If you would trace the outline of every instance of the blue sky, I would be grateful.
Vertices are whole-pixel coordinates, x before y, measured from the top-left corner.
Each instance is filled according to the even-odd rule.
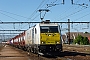
[[[67,21],[69,18],[71,22],[72,21],[85,21],[90,22],[90,4],[89,0],[74,0],[74,4],[72,6],[71,1],[72,0],[65,0],[65,4],[61,4],[62,2],[62,0],[0,0],[0,21],[5,22],[12,22],[10,21],[15,22],[13,21],[17,22],[15,21],[19,22],[34,21],[41,21],[40,18],[40,12],[37,11],[40,9],[46,9],[47,6],[46,4],[54,4],[52,5],[57,4],[54,6],[48,7],[47,9],[51,10],[50,11],[46,13],[45,18],[44,16],[44,20],[49,19],[52,21],[62,21],[60,22]],[[8,29],[6,30],[11,29],[27,29],[28,25],[29,24],[16,24],[18,25],[14,24],[16,25],[11,24],[13,25],[9,25],[5,24],[6,25],[1,24],[3,25],[0,25],[0,29]],[[88,24],[78,24],[74,25],[73,23],[73,28],[76,28],[71,30],[74,31],[83,32],[87,31],[90,32],[90,24],[89,25],[89,27],[87,27]],[[67,24],[63,24],[63,29],[66,28],[67,28]],[[82,27],[89,28],[89,29],[84,29],[80,27]],[[42,12],[42,17],[44,13],[45,12]]]

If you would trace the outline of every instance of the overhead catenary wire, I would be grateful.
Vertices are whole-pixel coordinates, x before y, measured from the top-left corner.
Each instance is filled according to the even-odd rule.
[[[83,9],[82,12],[84,10],[83,8],[88,8],[87,4],[81,4],[77,6],[81,6],[82,8]],[[76,14],[77,13],[79,13],[77,12],[81,12],[81,9],[80,10],[80,11],[79,10],[75,13],[73,15],[72,12],[70,16],[66,15],[68,16],[66,18],[70,17]],[[84,14],[84,17],[89,15],[90,14],[86,14],[85,16]],[[78,1],[79,1],[80,0],[78,0]],[[85,7],[85,5],[86,5],[86,6]],[[59,20],[60,22],[60,19]],[[63,19],[62,18],[62,20],[63,20]]]
[[[70,8],[69,9],[65,10],[65,12],[69,11],[70,9],[72,9],[73,6],[75,5],[78,5],[78,7],[74,9],[72,11],[76,9],[78,9],[79,6],[82,6],[82,8],[88,8],[88,5],[83,3],[83,4],[78,4],[78,2],[81,0],[78,0],[77,2],[73,3],[73,6]],[[57,20],[57,21],[64,20],[65,18],[68,18],[68,17],[72,16],[77,13],[80,12],[79,10],[75,12],[70,14],[70,15],[64,16],[63,18],[60,19],[58,18],[58,19],[54,19]],[[60,14],[61,16],[60,17],[62,17],[62,14],[65,14],[63,11],[62,14]],[[84,5],[84,6],[83,6]],[[83,9],[84,10],[84,9]],[[71,12],[71,11],[70,12]]]
[[[35,21],[33,20],[37,21],[35,19],[41,14],[39,14],[37,15],[33,18],[31,17],[29,18],[32,18],[32,21]],[[43,7],[45,5],[46,5],[46,4],[49,0],[48,0],[45,2],[46,3],[44,4],[40,7]],[[38,11],[37,9],[39,8],[39,7],[33,12]],[[53,3],[57,1],[58,0],[55,0]],[[45,13],[43,17],[45,16],[46,12]],[[24,28],[26,26],[25,24]],[[34,16],[33,13],[32,15]],[[42,2],[43,2],[43,1],[42,0]],[[46,9],[47,9],[47,8],[46,7]],[[28,21],[28,20],[27,19],[27,21]]]
[[[88,11],[86,11],[80,14],[81,17],[74,19],[74,21],[76,21],[81,19],[84,20],[81,18],[85,18],[85,17],[90,15],[90,9],[89,11],[90,6],[89,5],[86,7]]]
[[[75,10],[79,8],[79,6],[77,8],[74,8],[74,5],[72,5],[69,8],[68,7],[62,13],[60,13],[60,15],[58,15],[58,17],[53,20],[58,21],[58,19],[60,19],[60,17],[64,16],[65,17],[65,15],[64,14],[68,14],[70,10],[71,13],[73,10]],[[77,4],[80,0],[77,1],[75,3]],[[73,10],[70,9],[73,9]],[[59,16],[61,16],[59,17]],[[63,1],[64,2],[64,1]],[[73,8],[74,8],[74,9]]]
[[[36,15],[36,16],[35,15],[32,15],[32,18],[30,20],[35,21],[36,18],[40,15]],[[67,11],[68,9],[66,9]],[[37,11],[35,13],[36,14]],[[28,19],[27,17],[26,19]],[[54,1],[57,1],[57,0]],[[70,15],[73,16],[73,15]],[[17,15],[17,16],[19,16]],[[78,1],[79,1],[79,0]],[[35,16],[35,17],[34,17]],[[23,17],[24,18],[24,17]],[[20,27],[20,26],[19,26]],[[21,28],[22,29],[22,28]]]
[[[58,20],[58,21],[61,20],[62,20],[73,15],[82,11],[86,9],[87,8],[81,8],[80,10],[76,11],[75,12],[68,15]]]
[[[32,20],[34,20],[37,16],[33,19],[25,17],[26,16],[23,16],[13,13],[2,10],[0,10],[1,12],[0,13],[3,14],[3,15],[15,20],[19,21],[21,21],[17,19],[6,14],[2,13],[3,12],[7,13],[20,17]],[[31,15],[32,18],[34,15],[34,13],[36,13],[38,8],[40,8],[44,2],[46,0],[43,0],[38,7]],[[2,21],[1,20],[1,22],[2,22]],[[15,28],[15,27],[14,26],[14,28]]]
[[[47,0],[45,3],[45,4],[42,5],[41,8],[45,5],[48,5],[46,4],[49,0]],[[56,1],[51,2],[51,4],[53,4],[58,0],[54,0]],[[35,17],[34,18],[33,20],[38,17],[40,14]],[[46,10],[45,13],[43,16],[43,18],[46,14]],[[45,7],[46,9],[50,7]],[[36,10],[37,10],[37,9],[36,8]]]
[[[28,20],[28,17],[23,16],[13,13],[7,11],[1,10],[0,11],[3,12],[7,13],[17,16],[24,18],[27,18]]]
[[[1,22],[3,21],[1,20],[0,20]]]
[[[80,19],[83,19],[81,21],[84,21],[84,18],[90,15],[90,12],[88,11],[84,12],[80,14],[79,13],[80,17],[76,17],[78,18],[72,20],[76,21],[80,21]],[[90,6],[87,8],[88,10],[90,7]]]
[[[0,26],[0,28],[4,30],[4,28]]]
[[[80,20],[81,19],[89,15],[90,15],[90,13],[88,13],[76,19],[73,20],[75,21]]]
[[[29,19],[31,19],[38,11],[38,10],[42,5],[45,1],[46,0],[43,0],[33,13],[30,15]],[[28,20],[27,19],[27,21],[28,21]]]
[[[17,19],[12,17],[1,12],[0,13],[1,14],[10,18],[14,20],[20,21]]]
[[[72,12],[72,10],[70,10],[73,6],[72,6],[63,12],[59,15],[60,17],[57,18],[53,20],[57,20],[57,21],[63,20],[62,17],[65,19],[65,16],[67,18],[67,16],[69,16],[69,15],[67,15],[66,16],[64,14],[68,14],[69,12],[68,11],[70,10],[70,12]],[[78,7],[73,9],[73,10],[75,10],[79,8],[79,6]],[[72,13],[71,14],[72,14]],[[64,17],[63,17],[64,16]],[[61,18],[61,19],[60,19]]]
[[[41,3],[39,5],[30,16],[28,19],[26,19],[26,21],[29,21],[29,20],[31,21],[33,21],[41,14],[39,14],[35,16],[35,15],[38,12],[39,8],[43,7],[47,2],[45,2],[45,0],[41,1]],[[23,28],[24,28],[25,26],[27,26],[26,24]],[[46,3],[43,5],[44,2]],[[49,0],[47,0],[48,2]],[[32,19],[32,20],[29,19]],[[34,17],[35,16],[35,17]]]

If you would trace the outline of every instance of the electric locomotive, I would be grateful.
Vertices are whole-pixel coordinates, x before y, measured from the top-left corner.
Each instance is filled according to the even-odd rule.
[[[45,21],[43,22],[42,22],[38,24],[37,24],[29,29],[25,32],[25,46],[27,50],[34,53],[39,53],[37,54],[41,53],[45,54],[49,52],[61,52],[62,50],[62,46],[61,33],[60,26],[56,23],[51,23],[48,21],[49,22]]]

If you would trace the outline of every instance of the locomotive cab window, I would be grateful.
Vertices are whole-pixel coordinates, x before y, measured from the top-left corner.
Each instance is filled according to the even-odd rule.
[[[58,30],[58,26],[41,26],[40,29],[41,33],[58,33],[59,31]]]
[[[35,27],[35,34],[37,34],[37,29]]]

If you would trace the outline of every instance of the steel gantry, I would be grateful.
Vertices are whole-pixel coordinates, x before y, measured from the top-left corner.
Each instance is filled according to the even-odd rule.
[[[67,24],[68,24],[68,35],[69,45],[70,43],[70,24],[72,24],[83,23],[90,24],[90,22],[70,22],[68,18],[68,22],[48,22],[51,23],[57,23],[64,24],[62,23]],[[41,21],[43,22],[0,22],[0,26],[2,24],[25,24],[38,23],[42,23],[46,21]],[[15,32],[17,33],[13,33],[9,32],[11,33],[6,32],[8,33],[2,32],[0,34],[5,34],[3,35],[8,34],[12,34],[10,35],[15,34],[19,34],[20,32],[19,33]],[[19,30],[17,30],[13,29],[14,30],[0,30],[1,31],[26,31],[21,29]]]
[[[23,24],[21,23],[25,24],[36,23],[42,23],[40,22],[0,22],[0,24]],[[51,23],[90,23],[90,22],[48,22]]]

